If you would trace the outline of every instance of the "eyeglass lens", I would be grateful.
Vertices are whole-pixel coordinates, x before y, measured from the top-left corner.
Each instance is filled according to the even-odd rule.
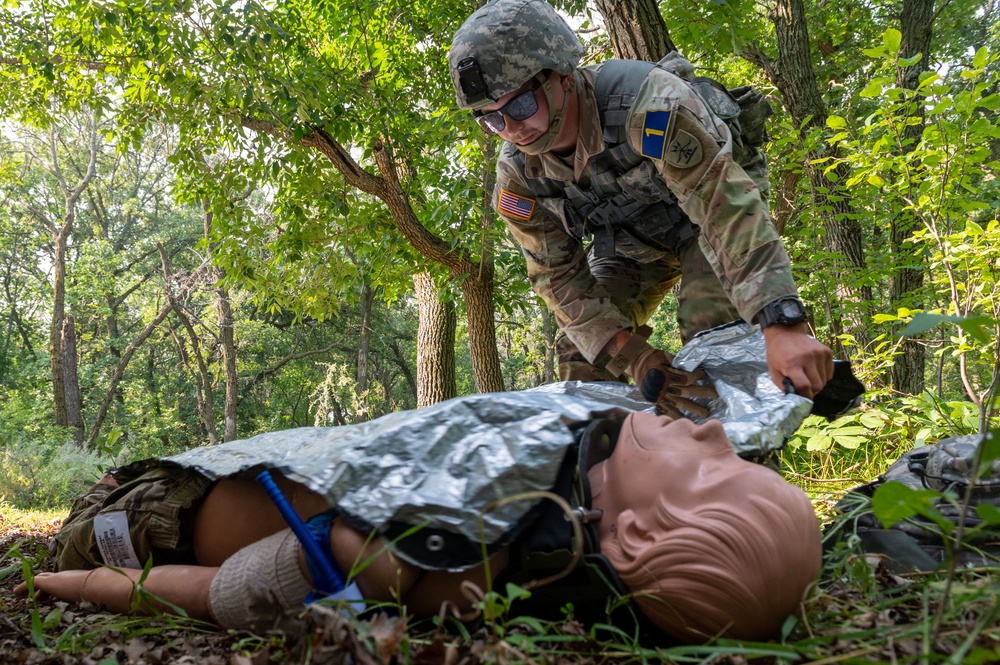
[[[536,85],[511,100],[500,109],[483,114],[476,117],[477,121],[486,129],[495,133],[499,133],[504,130],[506,125],[504,115],[518,121],[523,121],[534,115],[539,108],[535,96]]]

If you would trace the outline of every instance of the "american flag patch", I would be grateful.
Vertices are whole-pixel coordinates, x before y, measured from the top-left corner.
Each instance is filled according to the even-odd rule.
[[[535,200],[517,195],[507,190],[501,190],[498,206],[499,212],[519,219],[526,220],[531,218],[535,204]]]

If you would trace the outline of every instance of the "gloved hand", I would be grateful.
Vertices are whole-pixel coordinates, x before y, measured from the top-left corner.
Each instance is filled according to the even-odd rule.
[[[643,342],[644,347],[635,358],[626,368],[626,373],[633,379],[645,398],[656,406],[657,413],[675,418],[687,417],[679,410],[705,417],[709,414],[708,408],[692,401],[692,398],[709,397],[717,397],[717,391],[710,385],[694,385],[699,381],[707,379],[705,372],[699,369],[689,372],[672,367],[672,356]]]
[[[672,356],[649,345],[642,334],[634,334],[608,365],[608,370],[617,375],[623,370],[636,384],[645,398],[656,406],[657,413],[675,418],[687,417],[680,410],[703,417],[709,415],[709,409],[692,401],[692,398],[717,397],[717,393],[711,385],[694,385],[708,377],[702,369],[689,372],[672,367]]]

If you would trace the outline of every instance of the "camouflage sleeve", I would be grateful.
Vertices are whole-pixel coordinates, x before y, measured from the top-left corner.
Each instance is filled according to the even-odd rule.
[[[497,183],[493,196],[493,205],[505,222],[522,251],[533,290],[542,298],[553,313],[559,327],[589,361],[595,362],[607,342],[621,330],[631,327],[629,320],[616,309],[605,291],[592,276],[582,243],[565,231],[563,198],[544,198],[536,196],[519,173],[515,165],[505,161],[502,152],[497,171]]]
[[[797,294],[788,256],[773,226],[766,202],[754,181],[733,158],[733,142],[728,128],[723,121],[713,114],[689,85],[677,76],[655,67],[639,90],[628,121],[628,136],[632,147],[655,162],[660,173],[677,198],[681,207],[701,230],[699,242],[731,300],[745,320],[751,321],[764,305],[783,296]]]

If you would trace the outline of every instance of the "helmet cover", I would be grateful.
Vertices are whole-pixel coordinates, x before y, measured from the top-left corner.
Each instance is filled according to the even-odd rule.
[[[492,0],[469,16],[454,35],[448,58],[450,71],[459,108],[474,109],[489,104],[514,91],[543,70],[551,70],[567,75],[576,68],[584,52],[582,44],[565,20],[544,0]]]

